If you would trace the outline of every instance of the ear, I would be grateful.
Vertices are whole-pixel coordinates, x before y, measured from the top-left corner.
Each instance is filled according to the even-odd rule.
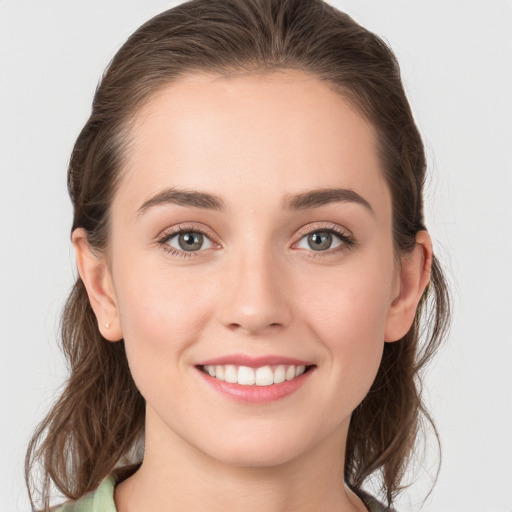
[[[406,255],[401,258],[401,266],[399,270],[399,290],[397,295],[392,301],[388,315],[385,334],[385,341],[390,342],[397,341],[407,334],[414,320],[417,308],[426,287],[430,279],[432,263],[432,244],[431,239],[427,231],[422,230],[417,233],[416,238],[416,244],[412,252]]]
[[[101,254],[92,250],[89,244],[86,231],[82,228],[76,228],[72,234],[72,240],[75,251],[78,270],[80,276],[86,288],[89,300],[98,322],[98,328],[103,337],[110,341],[119,341],[123,336],[119,318],[118,309],[111,277],[105,257]]]

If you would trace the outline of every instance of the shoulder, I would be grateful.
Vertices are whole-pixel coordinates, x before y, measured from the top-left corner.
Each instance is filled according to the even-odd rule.
[[[95,490],[83,496],[79,499],[75,501],[69,501],[52,509],[52,512],[117,512],[114,501],[114,490],[116,482],[115,476],[111,475],[102,481],[99,487]]]

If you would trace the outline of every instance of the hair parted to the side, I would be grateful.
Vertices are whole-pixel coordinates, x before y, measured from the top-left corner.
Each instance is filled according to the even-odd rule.
[[[424,228],[422,189],[425,179],[426,164],[423,145],[402,86],[398,64],[391,50],[382,40],[339,11],[320,0],[192,0],[156,16],[138,29],[118,51],[102,78],[94,97],[92,113],[75,143],[68,170],[68,188],[74,208],[73,229],[80,227],[86,229],[90,245],[99,252],[107,250],[109,238],[109,209],[123,171],[123,162],[129,151],[130,124],[139,108],[158,90],[188,72],[212,72],[224,75],[265,73],[287,69],[303,70],[334,88],[374,125],[378,136],[382,168],[392,194],[394,242],[397,254],[405,254],[414,248],[416,233]],[[62,343],[71,374],[64,391],[32,437],[26,456],[26,480],[33,506],[37,489],[44,510],[49,510],[51,482],[64,494],[73,500],[94,489],[114,468],[128,463],[143,434],[145,404],[130,375],[123,342],[109,343],[101,336],[83,284],[79,277],[68,299],[62,318]],[[413,325],[405,337],[396,343],[386,343],[381,365],[371,391],[353,413],[347,441],[345,472],[346,482],[357,490],[372,473],[381,471],[383,490],[390,504],[401,489],[401,481],[416,441],[422,418],[431,422],[421,398],[420,371],[433,355],[447,329],[450,310],[447,287],[440,265],[434,256],[430,284],[421,301]],[[32,476],[40,464],[44,475],[40,486],[36,485]]]

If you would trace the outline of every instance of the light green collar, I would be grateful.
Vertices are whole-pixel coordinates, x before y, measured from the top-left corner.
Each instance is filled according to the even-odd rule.
[[[77,501],[64,503],[64,504],[56,508],[54,512],[117,512],[114,501],[114,489],[117,481],[114,475],[111,475],[104,479],[98,488],[94,491],[85,495]]]

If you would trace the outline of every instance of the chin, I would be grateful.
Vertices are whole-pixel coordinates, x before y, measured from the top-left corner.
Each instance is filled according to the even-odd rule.
[[[222,453],[218,453],[212,454],[213,458],[219,462],[233,467],[256,468],[271,468],[281,466],[290,462],[302,454],[296,450],[289,450],[279,447],[271,445],[262,447],[253,445],[254,446],[244,446],[239,448],[231,446],[229,450],[222,450]]]
[[[264,432],[264,427],[261,428],[244,432],[227,432],[219,444],[219,439],[205,440],[203,452],[218,462],[235,467],[262,468],[278,467],[291,462],[304,456],[307,451],[317,444],[314,439],[299,430],[276,428],[270,428],[269,432]]]

